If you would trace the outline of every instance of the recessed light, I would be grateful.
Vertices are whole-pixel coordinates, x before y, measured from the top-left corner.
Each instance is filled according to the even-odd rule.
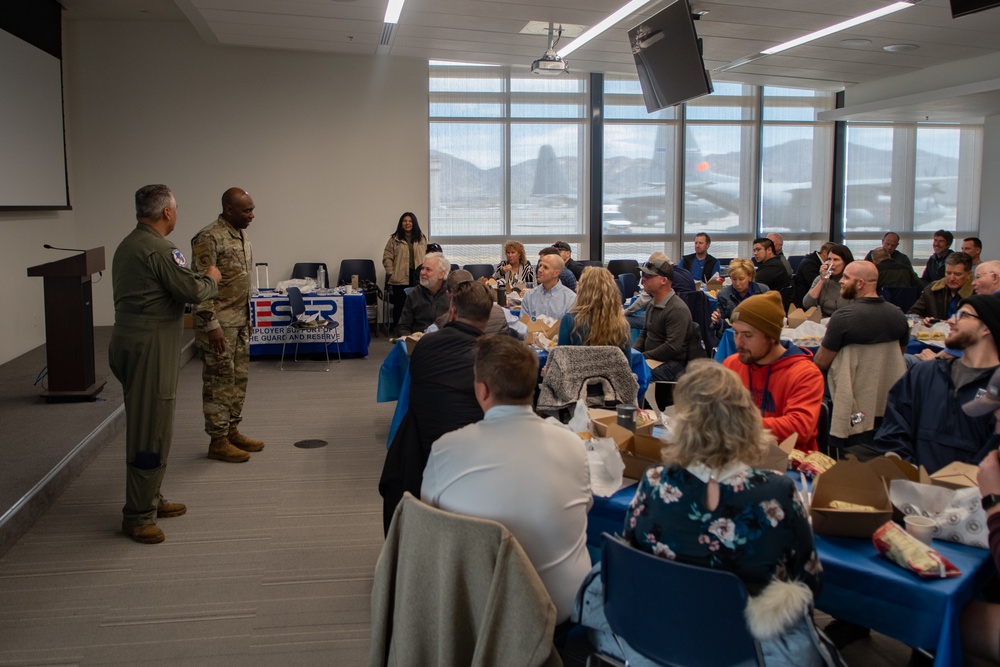
[[[846,39],[840,41],[840,45],[847,47],[862,47],[870,45],[872,41],[868,39],[856,38]]]
[[[890,53],[902,53],[916,50],[920,47],[915,44],[892,44],[883,47],[883,50]]]

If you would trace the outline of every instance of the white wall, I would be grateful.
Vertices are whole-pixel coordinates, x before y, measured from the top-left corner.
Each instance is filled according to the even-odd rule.
[[[1000,259],[1000,187],[996,187],[1000,182],[1000,116],[993,116],[985,118],[984,129],[984,142],[982,164],[982,189],[979,220],[980,228],[979,236],[983,242],[983,258],[988,259]]]
[[[44,243],[62,247],[77,247],[73,212],[0,212],[0,281],[0,340],[0,364],[45,343],[42,278],[27,278],[26,271],[28,267],[68,257],[69,253],[42,249]]]
[[[135,225],[133,199],[136,188],[148,183],[165,183],[174,190],[179,205],[179,224],[170,239],[188,255],[191,237],[219,214],[221,193],[229,186],[245,187],[255,198],[257,216],[250,230],[257,260],[270,263],[271,283],[287,278],[295,261],[326,261],[335,277],[342,258],[369,257],[379,266],[384,244],[404,209],[426,219],[428,188],[427,67],[425,61],[207,46],[189,24],[166,22],[73,21],[64,23],[64,82],[72,213],[0,214],[4,242],[0,275],[5,287],[0,297],[5,316],[0,324],[0,363],[44,342],[40,279],[26,279],[25,267],[60,257],[40,248],[42,243],[80,247],[105,246],[109,265],[116,245]],[[94,287],[95,324],[104,325],[114,322],[110,273]]]

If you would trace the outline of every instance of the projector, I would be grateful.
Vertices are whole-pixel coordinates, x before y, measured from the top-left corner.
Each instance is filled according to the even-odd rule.
[[[564,61],[550,48],[540,59],[534,61],[531,66],[531,73],[542,75],[558,75],[569,71],[568,64]]]

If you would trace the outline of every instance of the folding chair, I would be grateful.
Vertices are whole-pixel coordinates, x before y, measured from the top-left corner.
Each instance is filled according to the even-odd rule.
[[[324,342],[324,351],[326,359],[326,371],[330,370],[329,344],[336,342],[337,346],[338,364],[341,360],[339,323],[319,316],[312,322],[299,321],[298,316],[305,313],[304,302],[300,290],[291,286],[287,291],[291,313],[291,320],[287,326],[282,346],[281,360],[279,364],[279,370],[285,370],[283,366],[286,346],[291,336],[295,333],[300,333],[311,330],[320,329],[324,330],[324,339],[329,336],[329,342]],[[296,340],[293,361],[297,363],[297,356],[299,341]]]

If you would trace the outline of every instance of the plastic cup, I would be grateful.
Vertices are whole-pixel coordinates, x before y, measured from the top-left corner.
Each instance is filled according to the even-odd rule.
[[[904,521],[907,532],[925,544],[930,545],[932,540],[935,526],[935,521],[927,517],[916,515],[910,515],[905,517]]]

